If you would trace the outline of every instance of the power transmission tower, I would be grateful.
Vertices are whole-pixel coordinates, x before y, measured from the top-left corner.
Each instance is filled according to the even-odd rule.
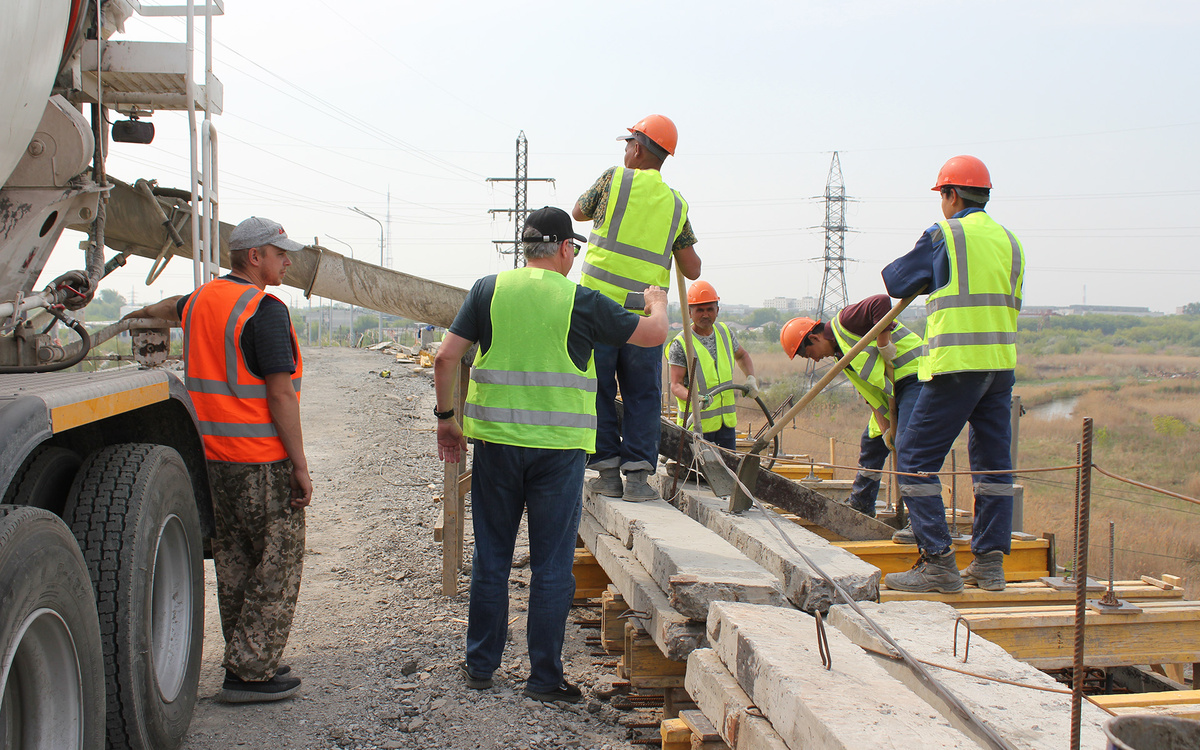
[[[526,217],[529,212],[527,208],[527,197],[528,183],[532,181],[555,182],[554,178],[531,178],[527,176],[528,144],[525,134],[521,130],[516,141],[516,163],[515,178],[487,178],[488,182],[515,182],[514,197],[514,209],[490,209],[489,213],[507,213],[514,218],[514,240],[493,240],[501,254],[513,254],[514,268],[525,266],[525,262],[521,247],[521,240],[525,226]],[[512,244],[511,250],[500,249],[500,246]]]
[[[826,214],[823,226],[825,231],[824,275],[818,303],[817,319],[825,321],[827,310],[832,316],[848,305],[848,299],[844,272],[845,254],[845,234],[846,230],[844,209],[846,200],[845,190],[838,152],[834,151],[825,190]]]

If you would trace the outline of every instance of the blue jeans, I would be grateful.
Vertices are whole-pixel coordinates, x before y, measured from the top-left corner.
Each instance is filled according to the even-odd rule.
[[[594,357],[597,379],[597,424],[596,451],[588,462],[588,466],[595,469],[618,467],[625,472],[641,470],[654,471],[657,467],[660,430],[662,347],[639,347],[631,344],[615,347],[596,344]],[[614,401],[619,383],[623,407],[623,418],[619,429]]]
[[[884,466],[890,452],[882,436],[871,438],[869,426],[864,429],[860,443],[859,471],[856,475],[849,498],[848,504],[857,511],[872,517],[876,517],[876,503],[882,476],[879,472]],[[894,385],[897,413],[896,440],[905,430],[923,385],[915,374],[903,378]]]
[[[514,548],[523,512],[527,512],[532,576],[527,617],[527,645],[531,667],[527,688],[544,693],[556,689],[563,681],[561,650],[576,583],[572,571],[581,507],[585,451],[541,449],[477,442],[473,449],[472,500],[474,543],[465,659],[472,676],[489,677],[499,665],[507,637],[509,593],[508,584]]]
[[[703,438],[708,441],[718,446],[731,451],[736,451],[736,427],[723,425],[720,429],[703,433]]]
[[[941,374],[925,383],[903,434],[898,437],[898,465],[902,472],[935,472],[940,470],[949,451],[964,425],[970,424],[968,444],[971,471],[1011,471],[1011,396],[1015,378],[1012,370]],[[971,547],[976,554],[997,550],[1010,554],[1013,496],[1012,473],[979,475],[974,478],[974,520]],[[910,515],[912,529],[921,550],[931,554],[943,554],[951,548],[951,539],[945,519],[940,482],[937,477],[910,477],[900,476],[900,491]]]

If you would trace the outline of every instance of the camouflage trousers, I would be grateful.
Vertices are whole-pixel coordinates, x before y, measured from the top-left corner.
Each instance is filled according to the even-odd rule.
[[[305,540],[305,510],[290,506],[292,462],[288,460],[265,464],[247,464],[208,462],[216,526],[212,547],[217,580],[219,610],[226,647],[223,662],[225,668],[245,680],[266,680],[273,677],[287,643],[300,587]]]

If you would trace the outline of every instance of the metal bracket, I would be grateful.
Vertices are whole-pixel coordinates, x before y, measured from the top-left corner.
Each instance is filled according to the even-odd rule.
[[[960,623],[965,626],[967,635],[964,644],[964,654],[962,658],[963,664],[968,662],[969,648],[972,632],[970,622],[961,616],[958,616],[955,621],[954,630],[953,655],[957,658],[957,652],[959,625]]]
[[[828,672],[832,667],[832,660],[822,616],[820,611],[815,611],[815,618],[818,648],[822,661],[822,665]]]
[[[1125,600],[1117,599],[1115,604],[1106,603],[1102,598],[1098,600],[1087,600],[1087,607],[1093,611],[1102,614],[1138,614],[1144,611],[1140,607]]]

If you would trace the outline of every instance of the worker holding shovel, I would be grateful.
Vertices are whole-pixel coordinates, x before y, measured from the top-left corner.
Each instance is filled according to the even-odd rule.
[[[876,516],[876,500],[882,477],[880,471],[894,445],[895,435],[903,433],[922,387],[918,374],[924,343],[920,336],[896,321],[890,330],[886,328],[846,366],[844,372],[873,411],[860,440],[859,468],[849,498],[849,505],[859,512],[872,517]],[[831,356],[839,359],[890,312],[891,302],[887,295],[875,295],[845,308],[835,315],[828,324],[805,317],[794,318],[785,324],[780,335],[781,344],[790,358],[800,355],[815,362]]]

